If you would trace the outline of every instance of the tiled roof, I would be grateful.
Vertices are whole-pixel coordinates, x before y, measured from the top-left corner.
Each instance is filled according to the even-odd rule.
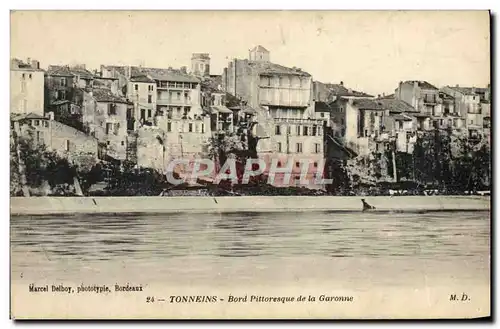
[[[139,76],[135,76],[131,77],[130,81],[132,82],[149,83],[153,83],[156,81],[152,79],[145,75],[141,75]]]
[[[414,108],[414,107],[402,100],[397,99],[381,98],[376,100],[381,103],[382,103],[385,108],[391,110],[389,111],[399,113],[404,112],[418,112],[418,110]]]
[[[56,76],[65,76],[69,77],[73,76],[68,66],[62,66],[54,65],[50,65],[47,70],[47,75]]]
[[[419,87],[423,89],[438,90],[438,88],[431,84],[426,81],[414,80],[407,80],[409,81],[405,81],[405,83],[410,84],[412,84],[417,83]]]
[[[67,77],[75,76],[79,76],[84,79],[93,79],[95,75],[91,72],[85,69],[81,68],[72,68],[66,65],[62,66],[58,65],[50,65],[47,71],[47,75],[56,76],[69,76]]]
[[[124,98],[113,94],[110,90],[102,88],[96,88],[89,91],[92,92],[92,97],[98,102],[105,102],[124,103],[130,103]]]
[[[179,82],[183,82],[200,83],[199,79],[191,75],[184,73],[179,70],[172,69],[150,68],[135,68],[139,71],[144,74],[146,74],[155,80],[168,81]]]
[[[370,110],[384,110],[385,108],[384,104],[380,100],[364,99],[357,99],[353,100],[353,106],[355,106],[359,108],[359,109]]]
[[[311,77],[311,75],[307,72],[301,70],[297,68],[292,68],[273,63],[269,62],[253,61],[248,61],[248,65],[258,70],[260,74],[270,74],[268,75],[281,74]]]
[[[483,93],[488,89],[484,88],[480,88],[466,87],[456,87],[447,86],[451,89],[458,92],[462,93],[463,95],[467,95],[471,96],[476,95],[476,92],[474,91],[478,91]],[[485,90],[480,90],[483,89]]]
[[[373,97],[373,96],[363,92],[357,91],[347,88],[342,84],[323,83],[318,81],[315,81],[316,84],[320,84],[324,86],[329,92],[327,99],[333,100],[334,97],[343,97],[341,96],[350,97],[348,96],[355,97]]]

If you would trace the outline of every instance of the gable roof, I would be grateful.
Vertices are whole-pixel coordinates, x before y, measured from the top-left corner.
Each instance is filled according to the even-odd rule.
[[[180,70],[173,69],[151,68],[135,68],[141,73],[150,76],[152,79],[162,81],[184,82],[201,83],[199,79],[193,76],[183,72]]]

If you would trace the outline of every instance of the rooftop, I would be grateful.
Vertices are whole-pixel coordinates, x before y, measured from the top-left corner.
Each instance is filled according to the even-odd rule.
[[[383,110],[386,108],[385,107],[381,100],[365,99],[357,99],[353,100],[353,106],[355,106],[363,110]]]
[[[376,101],[381,103],[387,110],[388,108],[390,112],[398,113],[407,112],[411,113],[414,112],[419,112],[419,111],[409,104],[402,100],[397,99],[385,98],[381,98],[376,100]]]
[[[486,88],[466,87],[461,87],[457,86],[453,87],[451,86],[449,86],[447,87],[455,91],[462,93],[463,95],[467,95],[472,96],[485,93],[488,89]]]
[[[137,76],[132,76],[130,80],[131,82],[148,83],[153,83],[156,81],[145,75],[141,75]]]
[[[292,68],[273,63],[269,62],[244,60],[247,61],[249,66],[254,68],[258,70],[260,74],[269,75],[281,74],[301,76],[310,77],[310,74],[298,68]]]
[[[47,71],[47,75],[56,76],[64,76],[68,77],[77,76],[84,79],[92,79],[95,77],[93,73],[83,68],[73,67],[71,67],[67,65],[50,65]]]
[[[28,119],[46,119],[48,118],[44,117],[32,112],[25,114],[15,113],[11,113],[10,118],[11,121],[18,121]]]
[[[168,68],[170,69],[154,68],[135,68],[140,72],[149,76],[154,80],[167,81],[183,82],[200,83],[200,80],[193,76],[183,72],[179,70]]]
[[[115,95],[108,89],[100,88],[94,88],[96,89],[87,90],[87,92],[91,92],[92,93],[92,97],[98,102],[104,102],[125,103],[129,103],[125,98]]]
[[[413,84],[417,83],[420,88],[423,89],[434,90],[438,90],[438,88],[431,84],[426,81],[414,80],[409,80],[404,82],[404,83],[409,84]]]
[[[256,46],[249,51],[267,52],[270,52],[267,49],[260,45],[258,45]]]

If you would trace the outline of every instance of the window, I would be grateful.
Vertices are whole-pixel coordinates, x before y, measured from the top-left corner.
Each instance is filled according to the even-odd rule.
[[[60,79],[60,85],[65,87],[66,85],[67,87],[67,81],[65,77],[64,77]]]
[[[470,120],[470,124],[473,124],[473,120]]]
[[[179,100],[180,100],[181,94],[182,93],[178,92],[176,94],[176,99]]]
[[[189,132],[192,132],[193,130],[193,124],[191,123],[189,123],[189,127],[187,128],[189,128]]]
[[[134,90],[136,90],[137,92],[138,88],[138,84],[135,84],[134,86]]]
[[[112,131],[113,127],[112,123],[106,123],[106,134],[110,134]]]
[[[277,144],[277,151],[281,153],[282,151],[282,145],[279,141]]]
[[[296,162],[295,165],[296,167],[300,167],[300,162]]]
[[[321,118],[324,118],[325,117],[325,113],[323,112],[321,112],[320,115]]]
[[[312,136],[316,136],[317,134],[317,127],[318,126],[314,125],[312,127]]]
[[[69,151],[70,149],[70,140],[66,140],[65,143],[65,151]]]
[[[40,125],[40,121],[38,120],[34,120],[34,126],[39,126]]]
[[[303,129],[303,134],[304,136],[308,136],[308,131],[309,127],[308,126],[304,126]]]
[[[152,110],[150,109],[147,110],[148,116],[148,118],[151,118],[152,116]]]
[[[44,127],[48,127],[49,125],[48,121],[44,121]]]
[[[124,146],[125,144],[125,142],[123,141],[121,141],[121,146]]]
[[[67,99],[66,98],[66,93],[63,89],[62,91],[59,91],[58,95],[58,99],[63,100]]]
[[[281,135],[281,127],[278,125],[276,125],[275,128],[275,135]]]
[[[205,133],[205,126],[203,122],[201,125],[201,133]]]
[[[315,153],[320,153],[321,151],[321,145],[319,143],[315,143]],[[315,163],[315,168],[317,165],[317,163]]]
[[[302,143],[297,143],[296,146],[296,152],[298,153],[302,153]]]
[[[184,94],[185,101],[186,99],[186,102],[189,98],[189,95],[186,91]]]
[[[110,141],[107,141],[107,145],[110,145]]]
[[[26,90],[26,83],[27,82],[23,81],[21,83],[21,92],[25,92]]]
[[[316,169],[318,167],[318,163],[316,162],[315,161],[313,165]],[[318,145],[318,144],[317,143],[317,145]],[[317,151],[317,153],[318,153],[318,152]]]
[[[172,130],[172,124],[173,123],[169,122],[167,124],[167,132],[171,132]]]
[[[322,127],[318,126],[318,131],[317,135],[320,136],[322,136],[322,133],[321,128]]]
[[[345,123],[344,119],[342,117],[341,121],[341,125],[344,125]]]
[[[441,120],[440,118],[439,123],[441,126],[444,124],[444,120],[442,119]]]
[[[116,104],[112,103],[109,103],[108,106],[108,115],[116,115]]]
[[[149,85],[148,88],[148,90],[152,92],[153,90],[154,92],[154,85]]]
[[[32,74],[29,74],[29,79],[32,79]]]
[[[148,103],[151,104],[152,102],[152,95],[148,95]]]
[[[297,125],[296,130],[297,136],[300,136],[300,132],[301,128],[300,130],[301,126],[299,125]]]
[[[145,109],[141,109],[140,112],[140,120],[145,120],[146,118],[146,111]]]
[[[25,74],[23,72],[22,77],[23,81],[25,78]]]

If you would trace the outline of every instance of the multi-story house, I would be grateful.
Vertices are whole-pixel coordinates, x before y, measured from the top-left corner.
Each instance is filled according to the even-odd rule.
[[[118,160],[127,160],[127,116],[128,108],[132,106],[125,98],[115,95],[109,89],[101,88],[95,88],[83,91],[82,121],[84,126],[90,135],[96,137],[106,148],[106,154],[111,157]]]
[[[481,97],[476,91],[474,87],[461,87],[457,84],[455,87],[447,86],[442,89],[445,93],[454,97],[457,110],[460,115],[465,121],[465,126],[467,129],[469,137],[477,137],[483,134],[483,120],[484,116],[482,112]],[[487,92],[482,92],[483,98],[485,101]]]
[[[282,186],[295,185],[306,185],[311,188],[319,187],[312,183],[320,170],[319,162],[323,160],[323,120],[317,119],[312,98],[312,78],[310,74],[298,68],[291,68],[270,62],[270,53],[260,45],[250,50],[249,59],[234,59],[224,70],[222,82],[223,90],[239,98],[256,111],[255,119],[258,123],[254,128],[254,133],[261,139],[257,145],[258,156],[266,162],[268,169],[273,162],[280,167],[285,167],[292,172],[290,181],[284,181],[286,175],[277,175],[273,184]],[[310,163],[306,177],[307,183],[298,181],[301,167],[300,159],[307,159]]]
[[[386,140],[388,139],[395,142],[396,146],[395,151],[401,152],[412,153],[416,142],[418,126],[417,127],[418,120],[417,118],[419,113],[416,109],[407,103],[393,97],[383,97],[376,100],[384,106],[387,115],[384,116],[383,127],[383,132],[381,136],[381,140]]]
[[[96,138],[88,135],[74,128],[54,120],[53,113],[49,113],[45,116],[41,116],[33,113],[25,114],[11,116],[11,127],[18,137],[27,138],[31,139],[36,144],[46,146],[48,150],[54,151],[71,162],[76,163],[87,158],[97,159],[98,153],[98,142]]]
[[[10,70],[10,95],[11,113],[25,113],[23,114],[33,113],[42,116],[44,115],[44,71],[40,68],[39,61],[28,59],[27,63],[17,59],[12,59]]]
[[[441,119],[440,112],[441,104],[440,106],[439,90],[438,88],[426,81],[411,80],[411,81],[400,82],[398,87],[395,91],[395,98],[402,100],[409,104],[419,111],[419,115],[415,115],[417,118],[418,129],[423,130],[429,130],[434,128],[436,120]]]
[[[132,76],[128,82],[126,98],[135,105],[134,106],[130,113],[127,114],[128,130],[136,130],[143,125],[154,125],[154,119],[157,108],[157,88],[155,80],[154,80],[146,75]]]

